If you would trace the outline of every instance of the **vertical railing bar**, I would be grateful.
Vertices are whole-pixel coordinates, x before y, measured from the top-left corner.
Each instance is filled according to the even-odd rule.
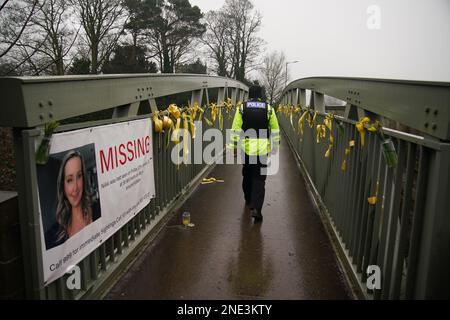
[[[338,147],[339,143],[339,140],[337,136],[335,127],[333,127],[333,136],[334,140],[333,143],[333,147],[329,161],[329,171],[328,173],[329,181],[325,188],[327,195],[328,201],[330,204],[330,210],[329,210],[331,221],[336,224],[338,217],[336,198],[337,198],[336,179],[338,173],[335,169],[335,164],[338,162],[340,150]],[[315,129],[311,129],[311,138],[311,139],[314,144],[314,135],[312,132]]]
[[[98,278],[98,259],[97,257],[98,253],[98,249],[96,249],[90,254],[89,255],[89,262],[91,277],[92,280],[97,280]]]
[[[335,203],[336,217],[335,225],[336,225],[338,230],[338,234],[341,234],[343,227],[343,219],[342,200],[344,195],[342,190],[345,185],[345,174],[341,169],[341,165],[344,158],[344,143],[346,136],[346,132],[341,136],[337,129],[336,141],[337,149],[336,147],[337,158],[334,164],[334,189],[333,194]],[[339,182],[341,182],[341,188],[339,188]]]
[[[128,223],[126,223],[122,228],[121,230],[123,234],[124,245],[127,249],[129,246],[129,230]]]
[[[160,141],[158,145],[159,152],[158,153],[158,159],[159,165],[158,169],[161,181],[160,190],[160,204],[161,208],[164,208],[166,199],[165,194],[165,185],[163,182],[165,178],[164,175],[165,175],[164,168],[164,160],[165,154],[164,145],[163,140],[164,142],[163,136],[164,138],[165,133],[159,133],[158,136],[159,141]]]
[[[164,208],[164,203],[163,176],[163,168],[162,157],[164,152],[163,150],[163,146],[160,144],[158,144],[157,162],[158,174],[158,180],[157,178],[158,184],[158,195],[157,197],[158,201],[158,205],[160,208]]]
[[[23,263],[24,267],[24,282],[26,297],[29,299],[45,299],[45,287],[42,252],[41,247],[42,242],[40,228],[41,221],[39,211],[39,203],[37,187],[36,150],[36,141],[40,136],[41,132],[37,129],[24,130],[17,128],[13,128],[13,135],[15,158],[16,179],[18,191],[18,196],[20,225]]]
[[[145,227],[146,226],[142,224],[142,216],[144,212],[145,208],[145,206],[143,209],[138,212],[136,216],[137,228],[137,234],[140,235]]]
[[[386,267],[386,256],[387,246],[390,244],[386,242],[390,239],[388,239],[389,231],[392,227],[392,219],[391,200],[393,188],[393,181],[395,172],[393,168],[387,168],[386,177],[384,184],[383,198],[382,198],[380,223],[381,227],[379,238],[380,238],[380,243],[378,253],[377,261],[377,265],[381,267],[382,273],[382,282],[386,276],[388,271]],[[381,290],[375,290],[375,299],[379,300],[384,291],[389,291],[389,288],[383,287],[382,286]]]
[[[356,194],[357,181],[359,181],[358,175],[360,171],[360,166],[361,164],[358,157],[359,151],[358,145],[356,145],[355,130],[353,126],[350,126],[351,136],[350,136],[355,142],[355,147],[351,149],[350,157],[348,165],[348,169],[351,169],[350,176],[350,186],[349,191],[345,205],[345,210],[347,213],[346,223],[346,228],[345,232],[343,236],[346,248],[350,248],[351,239],[352,233],[352,227],[354,222],[354,218],[356,209],[355,192]]]
[[[407,239],[409,231],[408,222],[411,206],[411,193],[413,182],[414,171],[416,160],[416,144],[408,143],[407,165],[406,174],[406,182],[404,190],[404,198],[402,202],[402,207],[400,223],[400,237],[397,251],[394,256],[393,277],[392,285],[391,289],[392,293],[392,298],[396,300],[400,298],[400,291],[403,275],[402,277],[403,272],[404,260],[407,249]]]
[[[84,259],[79,263],[79,266],[81,274],[81,290],[87,290],[89,282],[89,281],[91,278],[90,271],[90,267],[88,261],[88,257]]]
[[[326,167],[324,169],[319,171],[323,174],[323,182],[320,191],[321,196],[324,201],[330,212],[334,212],[333,204],[330,200],[328,196],[329,195],[328,191],[329,189],[333,190],[332,187],[332,179],[331,174],[332,170],[332,166],[334,158],[334,154],[336,149],[332,149],[331,153],[329,158],[325,158],[323,154],[322,156],[324,160],[321,159],[321,165]],[[310,129],[307,124],[308,135],[308,139],[313,145],[314,143],[310,137]],[[323,142],[327,149],[330,141],[323,141]],[[331,131],[331,136],[334,133]]]
[[[358,173],[358,179],[355,190],[355,208],[354,215],[352,221],[352,234],[350,246],[350,253],[354,261],[358,261],[358,249],[360,245],[360,233],[362,230],[360,227],[361,222],[363,219],[363,214],[362,214],[365,202],[364,198],[367,192],[366,187],[368,178],[366,173],[369,165],[368,153],[368,149],[370,145],[371,140],[369,137],[369,146],[366,145],[364,149],[359,149],[359,160],[361,163]],[[358,143],[356,148],[361,148]],[[356,262],[357,266],[360,266],[360,263]],[[360,273],[360,268],[356,270]]]
[[[355,133],[355,127],[350,125],[351,134],[348,141],[353,140],[355,141],[355,146],[352,148],[350,148],[350,154],[348,166],[347,166],[350,171],[350,184],[348,198],[345,204],[345,209],[347,213],[346,224],[347,224],[345,236],[345,245],[349,250],[350,246],[351,240],[353,236],[352,231],[353,222],[355,219],[355,211],[356,203],[355,199],[356,187],[358,179],[358,175],[360,164],[358,160],[358,149],[356,144]]]
[[[55,281],[56,291],[56,297],[53,299],[64,300],[66,299],[66,282],[64,279],[64,277],[60,277],[59,279]]]
[[[379,165],[377,182],[378,186],[378,191],[377,200],[376,204],[372,237],[372,241],[369,253],[368,265],[375,265],[382,266],[382,261],[378,260],[378,258],[382,249],[380,249],[381,245],[383,230],[383,225],[385,226],[387,224],[383,224],[383,219],[384,211],[383,213],[384,200],[383,198],[386,185],[385,185],[388,173],[388,169],[381,155],[381,149],[379,155]],[[380,294],[380,290],[374,290],[374,298],[378,301]],[[384,275],[384,270],[382,270],[382,275]]]
[[[165,150],[168,161],[167,165],[168,167],[167,179],[168,183],[168,202],[170,203],[172,202],[174,198],[173,187],[173,167],[170,154],[171,147],[170,146]]]
[[[325,200],[326,205],[329,209],[329,210],[334,220],[335,209],[334,198],[330,195],[330,191],[333,194],[334,190],[333,170],[337,148],[333,148],[330,155],[328,159],[325,158],[326,172],[324,175],[323,197]],[[310,136],[310,141],[314,144],[313,138],[311,133]],[[336,136],[332,129],[332,135],[336,141]],[[330,142],[327,141],[326,145]]]
[[[114,238],[115,237],[110,237],[110,238],[106,240],[107,247],[109,252],[109,260],[110,262],[114,262],[115,261]]]
[[[120,229],[119,232],[117,232],[114,234],[116,243],[117,251],[118,254],[121,255],[123,251],[122,238],[122,233]]]
[[[358,239],[358,233],[359,221],[361,218],[362,207],[364,202],[363,196],[365,191],[364,189],[365,181],[367,177],[363,173],[367,171],[368,164],[367,155],[367,145],[364,150],[360,146],[360,141],[358,138],[355,143],[355,149],[357,156],[358,169],[355,182],[354,193],[354,203],[353,210],[351,236],[349,246],[349,250],[350,254],[354,261],[358,260],[357,259]]]
[[[98,249],[99,249],[100,260],[101,270],[106,271],[107,267],[106,258],[106,254],[105,243],[102,243]]]
[[[128,226],[130,230],[130,239],[132,242],[135,241],[136,232],[135,223],[135,219],[133,218],[129,221]]]
[[[371,250],[373,241],[373,237],[376,236],[376,232],[374,230],[377,221],[376,218],[377,211],[376,206],[369,205],[367,199],[375,194],[376,186],[377,182],[379,179],[381,168],[381,154],[379,151],[379,147],[380,145],[377,140],[378,139],[375,135],[371,134],[370,135],[374,144],[371,158],[373,159],[371,169],[369,172],[370,176],[368,193],[365,195],[364,200],[365,209],[364,212],[366,217],[367,223],[361,226],[364,234],[366,235],[361,237],[361,248],[363,248],[361,258],[363,259],[362,268],[362,281],[365,282],[367,276],[366,271],[368,266],[370,262],[371,254]]]
[[[135,227],[135,232],[136,236],[139,236],[141,233],[141,227],[140,216],[141,212],[137,212],[139,213],[136,213],[135,217],[133,218]]]
[[[349,132],[344,129],[344,133],[342,137],[339,135],[338,143],[339,145],[338,151],[340,155],[338,161],[336,165],[337,175],[337,179],[336,186],[338,193],[338,197],[339,201],[337,201],[338,206],[339,224],[339,229],[338,231],[341,236],[344,231],[344,224],[346,213],[344,210],[344,200],[346,197],[345,193],[348,188],[348,176],[347,171],[342,171],[342,164],[345,159],[346,161],[345,149],[346,147],[345,142],[348,141]],[[343,187],[339,187],[339,181],[342,181]]]
[[[56,294],[53,292],[56,292],[56,284],[52,284],[52,285],[44,287],[44,291],[45,291],[44,295],[46,300],[55,300],[56,298]]]
[[[141,230],[144,231],[146,230],[147,226],[146,221],[146,217],[149,205],[146,205],[141,211],[140,216]]]
[[[415,283],[421,235],[422,226],[423,226],[424,211],[426,199],[425,200],[426,194],[428,177],[429,159],[429,150],[420,145],[420,153],[419,168],[416,186],[415,199],[415,206],[413,214],[412,229],[411,234],[410,247],[408,257],[408,265],[406,281],[406,299],[413,299],[414,295]]]
[[[406,163],[406,143],[399,139],[398,148],[398,164],[395,170],[395,175],[393,195],[393,204],[390,209],[391,213],[390,218],[390,228],[388,233],[386,257],[384,267],[384,271],[385,275],[383,281],[383,288],[382,299],[388,299],[390,296],[392,272],[393,272],[393,257],[395,248],[397,241],[397,233],[399,221],[399,216],[401,200],[402,182],[402,177]]]
[[[373,135],[369,133],[368,137],[368,141],[366,157],[367,164],[364,176],[364,183],[361,185],[362,189],[362,195],[359,200],[359,211],[356,228],[357,232],[357,236],[355,240],[355,250],[357,257],[357,271],[362,272],[363,280],[365,275],[364,268],[364,259],[367,248],[368,236],[371,231],[371,223],[372,209],[369,205],[367,199],[374,189],[374,183],[375,161],[376,157],[375,157],[377,145]]]
[[[146,222],[150,224],[153,217],[154,212],[155,208],[155,198],[154,198],[152,199],[151,200],[149,205],[149,209],[147,215],[148,213],[147,217],[148,221],[149,222]]]
[[[170,162],[171,162],[169,150],[171,150],[165,147],[164,148],[163,153],[163,157],[164,169],[163,176],[166,181],[171,181],[169,180],[170,174]],[[163,184],[165,185],[164,192],[164,196],[165,200],[164,205],[165,206],[169,204],[171,200],[170,190],[170,186],[167,184]],[[170,134],[166,133],[167,137]]]
[[[346,175],[340,168],[344,157],[343,156],[344,151],[343,147],[344,145],[343,141],[345,141],[347,136],[347,132],[344,132],[343,136],[341,136],[338,131],[338,134],[336,138],[337,142],[337,146],[336,151],[338,154],[338,158],[335,162],[335,184],[333,193],[335,197],[336,205],[336,218],[335,225],[337,226],[338,234],[342,234],[343,224],[343,219],[344,213],[342,209],[343,204],[342,200],[344,196],[343,191],[346,185],[345,184]],[[343,182],[341,188],[339,188],[339,181]],[[336,201],[337,198],[341,201]]]

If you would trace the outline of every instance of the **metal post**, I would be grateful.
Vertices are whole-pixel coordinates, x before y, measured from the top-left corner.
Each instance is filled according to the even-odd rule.
[[[114,108],[114,110],[112,118],[121,118],[135,116],[138,114],[140,104],[139,102],[135,102],[127,105]]]
[[[193,106],[197,102],[200,107],[202,103],[203,94],[203,90],[205,89],[202,89],[198,90],[192,91],[191,102],[191,106]]]
[[[149,102],[151,110],[151,112],[155,112],[159,110],[158,109],[157,104],[155,99],[150,99]]]
[[[217,104],[220,105],[225,101],[225,88],[219,88],[218,91],[218,95]]]
[[[26,292],[27,299],[45,299],[42,254],[39,207],[37,187],[37,177],[35,155],[35,141],[40,135],[40,130],[35,129],[31,130],[26,130],[14,129],[14,142],[16,161],[17,182],[19,202],[20,220],[23,252]]]
[[[425,204],[423,213],[424,215],[422,223],[416,226],[421,229],[421,234],[416,235],[417,239],[412,240],[420,242],[418,256],[420,257],[418,262],[413,297],[416,299],[436,299],[449,297],[448,283],[450,283],[450,258],[448,254],[450,247],[450,235],[448,227],[450,224],[450,216],[447,211],[450,206],[450,198],[447,193],[450,187],[450,143],[441,143],[441,150],[432,153],[429,162],[429,169],[428,174]],[[415,237],[414,230],[412,236]],[[414,214],[420,214],[419,211]]]
[[[299,104],[299,89],[294,89],[292,92],[292,103],[295,107],[296,106]]]
[[[314,110],[320,112],[325,113],[325,107],[324,94],[317,92],[313,91],[311,97],[312,95],[313,102],[310,106],[314,108]]]
[[[299,103],[301,107],[306,107],[306,90],[304,89],[299,89]]]
[[[242,102],[244,98],[244,90],[242,89],[238,89],[238,102]]]
[[[235,88],[231,88],[231,102],[234,106],[237,102],[237,90],[239,89]]]
[[[352,103],[347,103],[346,108],[345,106],[345,111],[344,118],[356,121],[360,120],[358,118],[358,112],[357,107],[351,104]]]

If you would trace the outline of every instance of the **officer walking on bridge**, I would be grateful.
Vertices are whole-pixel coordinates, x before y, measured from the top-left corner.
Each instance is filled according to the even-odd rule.
[[[245,158],[242,173],[243,177],[243,181],[242,185],[246,204],[256,222],[263,221],[262,210],[265,194],[265,186],[268,156],[271,152],[276,153],[280,144],[279,126],[275,111],[263,98],[263,89],[259,86],[253,86],[249,88],[249,100],[245,102],[237,110],[233,121],[231,138],[233,147],[236,156],[238,144],[245,153]]]

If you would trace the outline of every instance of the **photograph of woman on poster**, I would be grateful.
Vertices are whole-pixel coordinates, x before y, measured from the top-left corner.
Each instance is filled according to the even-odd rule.
[[[57,187],[57,204],[56,217],[59,227],[57,238],[57,242],[63,242],[74,235],[92,222],[92,213],[91,200],[88,191],[88,184],[83,156],[77,151],[69,151],[62,160],[58,176]]]

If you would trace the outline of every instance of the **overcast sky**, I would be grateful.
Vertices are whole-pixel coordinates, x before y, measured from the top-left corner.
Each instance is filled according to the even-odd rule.
[[[291,80],[312,76],[340,76],[440,81],[450,82],[450,0],[251,0],[263,16],[263,26],[260,35],[267,43],[266,50],[283,50],[289,61],[302,60],[298,63],[289,65]],[[220,9],[225,0],[190,0],[193,5],[198,5],[203,12]]]

